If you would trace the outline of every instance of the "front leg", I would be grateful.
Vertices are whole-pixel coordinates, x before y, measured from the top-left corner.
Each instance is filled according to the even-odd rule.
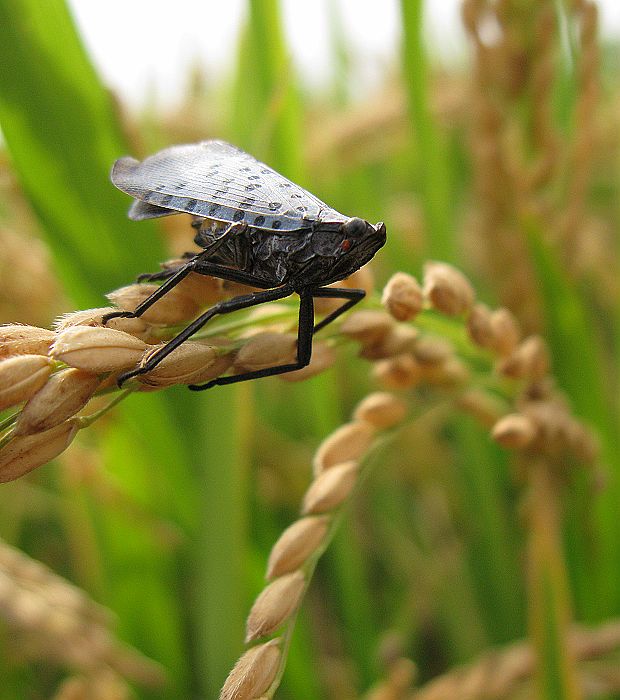
[[[201,251],[195,252],[186,252],[181,255],[179,260],[174,260],[175,264],[167,263],[163,263],[160,271],[153,273],[144,273],[139,275],[136,279],[136,283],[152,282],[157,281],[163,281],[168,279],[173,276],[176,272],[186,265],[188,261],[199,255]]]
[[[319,322],[314,328],[314,333],[331,323],[337,318],[362,300],[365,296],[365,291],[361,289],[354,289],[343,287],[320,287],[312,290],[312,293],[315,298],[334,298],[347,300],[342,305]]]
[[[112,319],[117,318],[135,318],[141,316],[153,305],[179,283],[196,268],[197,259],[201,254],[200,254],[181,267],[170,271],[163,270],[159,273],[148,274],[140,276],[139,281],[165,279],[166,281],[132,311],[118,311],[105,314],[102,318],[102,324],[105,325]]]
[[[184,265],[173,270],[169,277],[166,270],[149,276],[150,279],[165,279],[166,281],[146,299],[142,302],[132,311],[124,311],[112,312],[103,316],[102,321],[103,325],[113,318],[132,318],[139,317],[187,276],[194,271],[201,274],[214,276],[250,284],[256,286],[252,276],[217,265],[209,264],[208,259],[223,243],[228,237],[241,233],[247,229],[247,223],[241,222],[230,225],[218,239],[206,249],[196,254]],[[217,271],[224,271],[219,275]],[[247,279],[253,280],[247,283]],[[240,275],[244,279],[239,279]],[[236,276],[232,276],[234,272]]]

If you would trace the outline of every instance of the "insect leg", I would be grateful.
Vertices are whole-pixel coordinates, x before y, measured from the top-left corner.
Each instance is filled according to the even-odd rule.
[[[205,325],[210,319],[217,315],[228,313],[267,302],[282,299],[293,293],[291,287],[280,287],[237,297],[219,302],[196,319],[149,358],[145,365],[120,375],[117,382],[120,386],[129,379],[138,375],[147,373],[155,368],[160,362]]]
[[[337,298],[347,300],[344,304],[327,316],[314,326],[314,332],[316,332],[329,324],[342,314],[362,300],[365,296],[365,291],[360,289],[355,289],[334,287],[330,288],[324,287],[321,287],[312,289],[312,295],[316,298]]]
[[[143,301],[132,311],[122,311],[112,312],[103,316],[101,321],[105,326],[109,320],[116,318],[134,318],[140,316],[174,287],[182,281],[189,273],[193,271],[196,265],[196,258],[195,258],[183,266],[172,272],[172,275],[148,297]]]
[[[226,377],[219,377],[201,385],[189,385],[189,389],[195,391],[205,390],[217,385],[225,385],[285,373],[303,368],[310,362],[312,351],[314,312],[313,295],[306,291],[299,292],[300,300],[297,346],[297,358],[295,362],[261,369]]]
[[[222,235],[209,247],[197,254],[184,265],[172,271],[172,275],[167,275],[165,271],[148,276],[148,279],[167,279],[164,283],[132,311],[124,311],[112,312],[103,316],[102,321],[103,325],[113,318],[134,318],[140,316],[194,270],[202,274],[211,274],[198,269],[208,258],[224,241],[228,236],[243,231],[248,227],[244,222],[230,225]]]
[[[176,265],[172,265],[154,273],[144,273],[139,275],[136,279],[136,283],[140,283],[154,281],[162,281],[171,277],[182,267],[187,264],[188,261],[194,258],[203,251],[198,252],[194,251],[192,252],[185,252],[180,256],[180,260]]]
[[[178,270],[182,267],[184,267],[186,263],[181,266],[177,266],[166,269],[153,273],[143,273],[139,275],[136,279],[136,283],[140,283],[156,281],[161,281],[166,280],[170,278],[175,275]]]

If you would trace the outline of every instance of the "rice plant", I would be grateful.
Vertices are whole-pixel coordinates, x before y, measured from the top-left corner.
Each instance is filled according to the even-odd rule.
[[[462,21],[468,40],[467,68],[441,66],[424,42],[422,3],[401,0],[401,60],[374,95],[354,102],[346,89],[354,61],[333,16],[333,83],[324,95],[306,88],[293,71],[277,0],[249,0],[233,77],[197,75],[179,112],[130,115],[102,86],[63,1],[6,0],[0,3],[0,125],[5,139],[0,184],[0,499],[0,627],[2,644],[0,698],[294,698],[299,699],[620,698],[620,538],[618,534],[618,318],[616,65],[599,38],[597,3],[463,0]],[[367,292],[360,305],[317,333],[311,363],[297,372],[192,394],[185,386],[294,361],[299,314],[295,298],[231,314],[209,324],[154,367],[148,360],[207,308],[249,291],[237,283],[191,274],[140,317],[105,320],[115,310],[131,311],[159,287],[157,279],[134,283],[139,273],[175,270],[196,233],[187,214],[136,224],[125,219],[128,202],[107,180],[112,163],[122,155],[146,156],[166,145],[224,138],[253,154],[342,212],[387,224],[388,243],[370,264],[338,284]],[[320,299],[315,309],[318,320],[334,311],[333,299]],[[134,368],[149,369],[118,387],[118,378]]]

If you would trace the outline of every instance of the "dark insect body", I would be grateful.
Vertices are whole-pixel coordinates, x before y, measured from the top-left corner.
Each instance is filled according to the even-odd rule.
[[[203,385],[188,387],[195,390],[293,371],[306,366],[311,359],[313,334],[364,298],[364,290],[344,288],[325,288],[329,284],[346,278],[371,259],[387,239],[384,223],[372,225],[362,219],[346,217],[240,149],[221,141],[206,141],[201,143],[169,147],[140,162],[126,156],[115,163],[110,176],[114,185],[136,199],[129,210],[130,219],[141,220],[185,212],[197,217],[191,225],[198,229],[194,241],[203,251],[189,255],[180,267],[140,276],[141,280],[160,280],[164,283],[132,312],[113,312],[103,319],[139,316],[191,272],[241,283],[263,290],[220,302],[198,317],[143,365],[120,376],[119,384],[134,376],[151,371],[165,357],[217,315],[285,298],[296,292],[300,299],[296,362],[232,376],[219,377]],[[315,325],[313,299],[325,297],[343,299],[343,305]]]

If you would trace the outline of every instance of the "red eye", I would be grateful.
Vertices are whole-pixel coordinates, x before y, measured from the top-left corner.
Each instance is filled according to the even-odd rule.
[[[351,247],[351,243],[349,239],[346,239],[342,241],[341,246],[342,251],[345,252],[349,251],[350,247]]]

